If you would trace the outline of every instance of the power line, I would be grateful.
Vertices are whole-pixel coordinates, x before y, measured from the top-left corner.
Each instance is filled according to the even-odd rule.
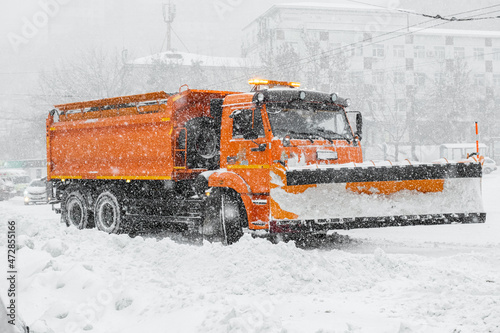
[[[500,16],[485,17],[475,18],[458,18],[454,17],[461,14],[480,10],[487,9],[500,6],[500,5],[494,5],[486,7],[479,9],[469,11],[455,14],[454,13],[452,17],[448,18],[443,15],[438,14],[434,15],[422,13],[417,12],[398,8],[390,9],[383,6],[366,3],[361,1],[351,0],[346,0],[346,1],[380,8],[385,9],[389,11],[397,11],[409,14],[421,16],[429,18],[438,19],[449,21],[456,21],[454,22],[467,21],[479,20],[490,19],[496,19],[500,18]]]
[[[179,40],[184,47],[185,47],[188,52],[190,52],[189,48],[187,47],[183,41],[175,31],[172,27],[171,29],[174,34]]]

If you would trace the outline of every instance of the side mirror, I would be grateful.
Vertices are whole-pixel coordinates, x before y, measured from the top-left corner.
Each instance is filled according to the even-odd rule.
[[[362,115],[359,111],[356,115],[356,133],[355,133],[359,138],[360,141],[362,138]]]
[[[360,141],[362,138],[362,115],[360,111],[350,111],[346,113],[348,114],[347,115],[351,124],[355,123],[356,127],[354,131],[354,136],[359,138]]]

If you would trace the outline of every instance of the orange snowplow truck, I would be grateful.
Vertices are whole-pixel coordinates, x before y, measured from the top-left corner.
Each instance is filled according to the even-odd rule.
[[[250,80],[255,87],[248,93],[188,89],[174,94],[159,92],[59,105],[50,112],[46,123],[47,137],[48,180],[52,186],[53,204],[61,204],[55,211],[62,214],[62,222],[81,228],[95,227],[109,233],[131,233],[141,229],[174,227],[181,230],[196,232],[208,238],[230,244],[238,240],[244,232],[270,236],[274,235],[301,236],[308,233],[322,233],[336,229],[462,222],[485,222],[481,199],[481,164],[472,160],[430,164],[375,162],[363,162],[361,145],[362,121],[360,112],[346,113],[349,101],[334,94],[300,89],[298,83],[261,80]]]

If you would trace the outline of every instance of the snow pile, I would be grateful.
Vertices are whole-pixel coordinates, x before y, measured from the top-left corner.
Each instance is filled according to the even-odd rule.
[[[168,238],[131,237],[124,235],[110,235],[94,230],[79,230],[65,227],[48,206],[24,206],[20,198],[0,203],[0,228],[6,228],[6,221],[13,218],[17,223],[19,313],[35,333],[106,332],[345,332],[500,332],[500,210],[497,206],[500,177],[484,178],[487,217],[487,224],[394,228],[342,231],[364,241],[347,246],[341,250],[318,249],[300,250],[291,242],[274,245],[263,239],[254,239],[248,235],[232,246],[206,243],[201,246],[177,243]],[[5,252],[6,238],[1,237],[0,246]],[[1,278],[0,287],[4,291],[7,283]]]

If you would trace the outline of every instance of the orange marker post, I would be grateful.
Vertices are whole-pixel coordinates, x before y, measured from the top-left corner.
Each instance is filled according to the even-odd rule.
[[[475,122],[476,138],[476,151],[479,156],[479,144],[478,129],[478,122]]]

